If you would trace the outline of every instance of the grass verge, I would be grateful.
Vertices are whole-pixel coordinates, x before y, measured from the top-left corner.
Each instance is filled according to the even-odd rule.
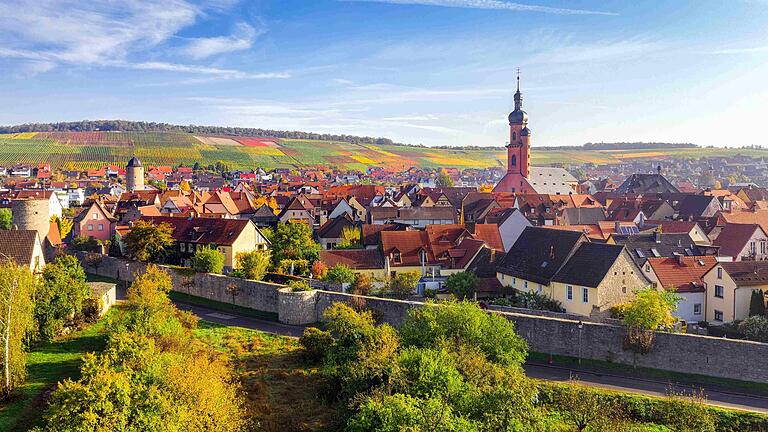
[[[220,302],[179,292],[173,291],[169,293],[169,297],[175,301],[202,306],[223,311],[228,311],[236,313],[240,315],[255,318],[268,320],[278,322],[278,316],[276,313],[266,312],[227,303]]]
[[[577,358],[567,356],[553,355],[552,360],[555,365],[574,367],[587,371],[612,373],[616,375],[653,380],[674,381],[689,384],[709,385],[736,391],[741,390],[768,395],[768,383],[762,383],[723,378],[713,377],[703,375],[682,373],[642,367],[634,367],[630,365],[590,359],[582,359],[580,366]],[[549,354],[530,352],[528,356],[528,360],[544,363],[549,362]]]
[[[296,339],[268,334],[259,331],[226,326],[201,320],[195,333],[198,338],[218,350],[230,355],[247,397],[247,405],[258,425],[258,430],[267,432],[290,431],[314,431],[337,430],[336,408],[327,402],[323,396],[324,385],[317,366],[306,364],[301,355],[301,349]]]
[[[79,375],[81,363],[81,357],[88,352],[97,352],[104,349],[106,342],[105,330],[107,317],[103,318],[86,328],[46,344],[35,347],[29,352],[27,360],[27,369],[28,375],[23,385],[17,388],[9,401],[0,406],[0,431],[24,431],[36,426],[40,425],[47,398],[57,383],[67,378],[76,379]],[[113,308],[108,314],[115,313]]]

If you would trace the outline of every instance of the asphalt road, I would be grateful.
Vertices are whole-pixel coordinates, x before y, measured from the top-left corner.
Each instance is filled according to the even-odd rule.
[[[657,396],[665,396],[669,390],[690,393],[701,389],[706,396],[709,404],[726,408],[768,413],[768,395],[751,393],[747,390],[730,390],[715,386],[637,378],[565,366],[551,365],[545,363],[529,362],[524,365],[525,373],[530,377],[543,380],[564,382],[576,377],[582,384],[601,388],[630,393]],[[306,327],[286,325],[272,321],[239,315],[230,311],[224,311],[177,301],[175,303],[179,309],[191,311],[201,319],[225,325],[248,328],[285,336],[300,337]]]

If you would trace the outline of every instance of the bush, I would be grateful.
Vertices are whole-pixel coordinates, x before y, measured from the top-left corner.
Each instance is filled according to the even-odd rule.
[[[761,315],[754,315],[756,316],[751,316],[742,321],[738,326],[738,331],[742,333],[749,340],[760,342],[768,342],[768,317]]]
[[[311,291],[312,289],[308,282],[307,282],[303,280],[296,280],[289,282],[288,287],[294,292],[296,292]]]
[[[192,257],[192,268],[201,273],[210,273],[221,274],[224,270],[224,254],[220,252],[216,249],[210,246],[206,246],[198,249]]]
[[[74,317],[81,314],[84,301],[92,295],[91,291],[87,284],[84,270],[77,259],[70,255],[59,255],[54,262],[47,265],[43,270],[42,283],[35,294],[34,314],[37,325],[37,337],[42,341],[49,341],[60,334],[69,321]]]
[[[344,284],[350,284],[354,282],[356,276],[354,270],[347,266],[343,264],[337,264],[329,269],[326,275],[325,281],[326,280],[333,283]]]
[[[474,273],[462,271],[462,272],[454,273],[448,277],[445,283],[445,288],[459,300],[464,300],[473,297],[477,286],[478,280]]]
[[[352,287],[351,291],[353,294],[366,296],[370,294],[373,288],[371,278],[367,275],[363,273],[358,273],[355,277]]]
[[[78,236],[72,240],[71,247],[75,250],[79,251],[92,252],[101,252],[101,245],[98,240],[92,237]]]
[[[510,293],[510,298],[502,298],[493,300],[490,304],[501,306],[505,306],[532,309],[533,310],[541,310],[561,313],[565,312],[565,310],[560,302],[548,296],[531,291],[532,292],[524,292],[513,289]]]
[[[309,261],[302,259],[285,259],[280,261],[277,271],[284,274],[290,274],[296,276],[303,276],[308,275],[309,269]],[[291,270],[293,271],[291,274]]]
[[[89,297],[84,300],[82,307],[82,314],[83,320],[87,323],[94,323],[99,319],[100,315],[103,305],[101,299],[94,297]]]
[[[325,278],[328,271],[327,265],[322,262],[318,260],[313,263],[311,269],[311,273],[314,278],[321,280]]]
[[[303,335],[298,341],[304,350],[305,357],[313,361],[318,361],[324,358],[326,351],[333,343],[333,338],[330,332],[321,330],[314,327],[305,328]]]
[[[231,275],[245,279],[258,280],[262,280],[266,274],[270,264],[270,253],[267,251],[249,251],[236,254],[237,268]]]
[[[421,275],[417,272],[400,272],[390,281],[389,288],[392,294],[393,295],[398,298],[405,298],[414,294],[421,278]]]

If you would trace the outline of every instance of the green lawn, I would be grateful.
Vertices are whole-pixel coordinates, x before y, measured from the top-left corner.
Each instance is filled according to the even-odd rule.
[[[18,388],[10,401],[0,406],[0,431],[23,431],[39,425],[48,391],[54,388],[57,383],[67,378],[76,378],[79,374],[81,358],[85,353],[102,351],[106,343],[105,330],[106,316],[96,323],[82,330],[56,341],[36,347],[29,353],[27,365],[28,375],[24,384]]]

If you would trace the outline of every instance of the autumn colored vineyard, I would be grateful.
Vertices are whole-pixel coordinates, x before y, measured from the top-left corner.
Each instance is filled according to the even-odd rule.
[[[204,166],[220,162],[233,169],[313,167],[320,166],[364,170],[375,165],[400,170],[414,166],[429,167],[481,168],[504,166],[506,153],[501,149],[449,149],[396,145],[353,144],[348,142],[248,137],[201,136],[183,133],[161,132],[98,132],[31,132],[12,134],[0,134],[0,166],[10,166],[18,163],[35,164],[47,162],[56,168],[82,170],[101,167],[107,164],[122,166],[135,154],[147,165],[192,165],[196,162]],[[734,154],[764,156],[766,151],[742,149],[665,148],[663,152],[657,149],[609,150],[549,150],[534,148],[533,163],[538,165],[592,163],[615,163],[628,159],[658,158],[663,155],[668,156],[700,157],[709,155]]]

